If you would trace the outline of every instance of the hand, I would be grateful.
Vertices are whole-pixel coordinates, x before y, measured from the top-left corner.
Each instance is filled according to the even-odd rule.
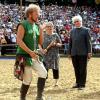
[[[44,49],[44,54],[46,54],[47,53],[47,49]]]
[[[56,44],[57,47],[61,47],[63,45],[60,43],[56,43]]]
[[[46,54],[47,53],[47,49],[42,49],[41,53],[42,51],[42,54]]]
[[[86,58],[90,59],[92,57],[92,53],[88,53],[88,57]]]
[[[53,41],[47,46],[46,50],[50,49],[51,47],[56,46],[56,42],[54,41]]]
[[[30,55],[33,59],[38,60],[39,58],[39,57],[33,50],[32,52],[31,50]]]
[[[44,30],[46,26],[46,25],[45,21],[41,26],[42,29]]]
[[[52,41],[51,46],[56,46],[57,43],[54,41]]]
[[[44,54],[48,53],[47,52],[47,49],[41,49],[41,53]]]

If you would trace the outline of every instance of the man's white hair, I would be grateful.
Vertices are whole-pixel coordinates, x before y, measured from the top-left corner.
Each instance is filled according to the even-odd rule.
[[[36,12],[40,13],[40,7],[39,6],[34,4],[30,4],[27,8],[26,6],[25,13],[26,17],[28,17],[30,13],[32,13],[34,11],[38,11]]]
[[[75,21],[80,21],[82,24],[82,17],[79,15],[75,16],[72,18],[72,22],[74,25]]]

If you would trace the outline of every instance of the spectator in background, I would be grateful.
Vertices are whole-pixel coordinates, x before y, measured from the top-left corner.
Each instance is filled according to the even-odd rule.
[[[68,49],[68,45],[69,41],[68,31],[64,31],[66,32],[64,35],[64,54],[67,54]]]
[[[62,43],[63,44],[64,44],[65,38],[64,37],[65,31],[63,29],[60,34],[61,39]]]
[[[7,30],[5,27],[4,31],[4,35],[7,42],[7,44],[12,44],[11,37],[12,30],[8,27],[7,26]]]
[[[97,41],[95,40],[99,37],[98,36],[96,31],[98,26],[100,26],[99,24],[100,22],[100,11],[98,9],[85,6],[80,7],[64,6],[52,5],[48,5],[50,6],[45,6],[45,10],[43,7],[42,9],[40,18],[42,23],[43,22],[46,20],[50,21],[51,19],[55,27],[57,27],[57,33],[61,32],[59,31],[63,29],[64,29],[70,32],[71,28],[72,30],[73,25],[71,25],[71,20],[72,16],[74,16],[80,14],[82,16],[83,20],[84,20],[83,25],[89,28],[90,28],[92,36],[93,41]],[[12,29],[10,30],[14,29],[11,27],[16,26],[17,26],[17,24],[21,21],[21,17],[20,14],[21,16],[20,12],[21,13],[19,9],[21,9],[19,8],[21,7],[16,4],[6,5],[0,4],[0,26],[2,26],[3,25],[7,30]],[[23,20],[25,16],[24,15],[24,10],[26,7],[27,6],[22,6],[22,18]]]
[[[2,41],[3,38],[4,40],[4,33],[3,35],[4,31],[2,27],[0,27],[0,44],[4,43]]]
[[[16,44],[16,29],[14,28],[11,34],[11,40],[12,44]]]
[[[67,24],[65,26],[66,31],[70,32],[71,28],[71,26]]]
[[[3,26],[0,30],[0,44],[3,45],[7,44],[7,42],[4,35],[4,30]],[[2,46],[1,49],[1,54],[3,57],[6,52],[6,46]]]
[[[93,53],[95,54],[96,53],[100,53],[100,36],[99,38],[94,41],[96,42],[93,42]]]

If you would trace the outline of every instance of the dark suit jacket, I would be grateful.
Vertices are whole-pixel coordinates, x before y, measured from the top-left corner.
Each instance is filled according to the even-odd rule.
[[[91,38],[89,33],[89,29],[84,27],[80,27],[82,28],[73,28],[70,33],[69,48],[69,53],[71,56],[80,55],[87,55],[87,54],[92,52],[91,45]]]

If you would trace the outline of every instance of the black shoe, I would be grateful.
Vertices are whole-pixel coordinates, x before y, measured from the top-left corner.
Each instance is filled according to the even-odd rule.
[[[78,89],[79,90],[83,90],[85,87],[85,85],[81,85],[83,86],[79,86]]]
[[[71,88],[78,88],[80,87],[76,84]]]
[[[45,97],[41,96],[43,97],[38,98],[40,97],[36,97],[36,100],[45,100]]]

